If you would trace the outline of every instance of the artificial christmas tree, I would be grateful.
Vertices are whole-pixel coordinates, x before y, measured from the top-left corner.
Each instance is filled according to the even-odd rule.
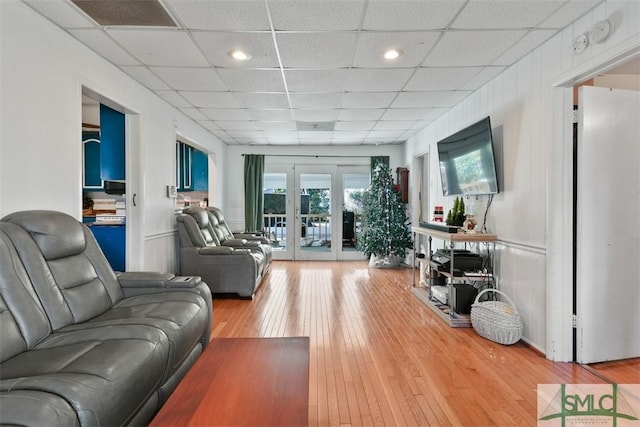
[[[362,220],[363,224],[362,231],[358,234],[357,243],[358,249],[371,259],[370,266],[375,267],[396,267],[412,247],[411,235],[407,224],[408,220],[404,204],[400,200],[399,194],[395,191],[390,169],[385,164],[379,164],[374,171],[369,189],[364,198],[364,207]]]

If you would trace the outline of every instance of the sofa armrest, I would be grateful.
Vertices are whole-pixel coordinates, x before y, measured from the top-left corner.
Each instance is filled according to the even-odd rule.
[[[200,255],[230,255],[234,253],[234,249],[232,247],[214,246],[206,246],[208,247],[197,248],[197,253]]]
[[[174,278],[176,276],[170,273],[150,272],[121,272],[116,274],[121,287],[126,288],[162,288],[166,287],[166,283]]]
[[[234,232],[234,237],[237,239],[245,239],[249,241],[250,242],[256,242],[264,244],[270,244],[270,241],[261,233],[250,233]]]
[[[237,239],[233,238],[235,239],[229,239],[225,240],[222,242],[222,246],[232,247],[236,248],[237,247],[241,247],[245,246],[248,242],[244,239]]]
[[[243,239],[226,239],[221,245],[236,248],[258,248],[261,242],[257,241],[250,241]]]

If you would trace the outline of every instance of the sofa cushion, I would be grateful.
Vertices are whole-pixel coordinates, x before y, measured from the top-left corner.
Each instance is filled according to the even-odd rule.
[[[56,332],[44,340],[33,349],[5,361],[1,365],[0,392],[21,390],[46,392],[63,397],[76,411],[82,425],[123,425],[136,413],[142,403],[151,398],[162,383],[169,346],[166,336],[157,328],[137,325],[119,325],[74,331]]]
[[[0,363],[33,346],[51,333],[49,322],[26,272],[11,242],[3,231],[3,227],[11,226],[0,224]]]
[[[68,325],[85,321],[105,312],[124,296],[114,273],[97,245],[95,239],[87,227],[68,216],[56,212],[38,211],[39,215],[35,216],[30,210],[9,215],[3,219],[3,229],[14,245],[19,255],[50,321],[53,330],[58,330]],[[69,239],[69,243],[63,243],[65,250],[55,250],[50,248],[55,241],[65,242],[61,231],[43,225],[48,221],[61,225],[63,233],[69,231],[74,237]]]
[[[57,426],[74,427],[80,425],[80,420],[78,419],[74,410],[66,400],[59,396],[51,393],[29,390],[14,390],[12,391],[0,392],[0,408],[2,408],[2,416],[1,421],[3,425],[50,426]]]
[[[198,294],[191,292],[167,292],[134,296],[124,299],[118,303],[110,310],[84,323],[70,326],[60,331],[73,331],[122,325],[144,325],[151,326],[160,330],[167,336],[169,345],[169,352],[167,356],[167,371],[165,377],[172,375],[177,367],[184,361],[194,347],[202,338],[204,326],[208,323],[208,308],[206,302]]]

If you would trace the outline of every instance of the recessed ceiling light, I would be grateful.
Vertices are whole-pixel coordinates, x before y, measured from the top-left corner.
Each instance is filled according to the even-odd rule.
[[[384,55],[383,55],[386,60],[393,60],[398,58],[402,53],[402,51],[398,49],[390,49],[385,52]]]
[[[250,60],[251,56],[245,52],[241,50],[234,50],[228,53],[233,58],[239,61],[245,61]]]

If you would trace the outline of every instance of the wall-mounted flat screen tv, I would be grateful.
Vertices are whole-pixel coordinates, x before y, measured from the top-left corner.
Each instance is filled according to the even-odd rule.
[[[437,144],[440,172],[442,180],[443,195],[478,195],[499,193],[494,153],[490,118],[487,117],[441,140]]]

